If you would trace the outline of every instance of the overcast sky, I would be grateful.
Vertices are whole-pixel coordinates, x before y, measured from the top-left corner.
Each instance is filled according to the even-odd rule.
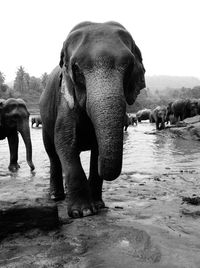
[[[194,76],[200,78],[200,0],[100,0],[0,0],[0,7],[1,11],[0,18],[0,71],[4,73],[7,82],[14,80],[18,66],[22,65],[29,74],[38,77],[45,72],[49,73],[59,62],[59,57],[63,42],[72,28],[78,23],[84,20],[98,22],[103,22],[112,20],[117,21],[126,27],[141,50],[146,71],[146,75],[175,75]]]

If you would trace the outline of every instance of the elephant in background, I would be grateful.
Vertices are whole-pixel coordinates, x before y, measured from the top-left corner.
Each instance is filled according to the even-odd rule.
[[[200,116],[200,99],[198,99],[198,113]]]
[[[38,127],[40,126],[38,125],[42,125],[42,122],[41,117],[40,115],[33,117],[31,119],[31,123],[32,129],[34,124],[35,124],[37,128]]]
[[[137,116],[134,114],[129,114],[130,122],[131,120],[131,125],[134,125],[134,123],[137,127]]]
[[[167,114],[166,119],[168,122],[170,115],[173,115],[174,117],[174,122],[178,122],[180,120],[184,120],[185,118],[192,117],[198,114],[198,101],[195,99],[180,99],[173,102],[170,102],[167,107]]]
[[[138,122],[141,122],[143,120],[149,120],[151,111],[150,109],[145,109],[147,108],[140,110],[136,113],[136,115]]]
[[[153,115],[153,111],[152,109],[149,115],[149,122],[151,123],[155,123],[155,120]]]
[[[40,98],[40,110],[43,126],[42,130],[44,145],[50,160],[50,197],[55,200],[64,199],[63,175],[64,173],[68,200],[68,215],[75,218],[94,214],[105,205],[102,198],[102,190],[103,180],[111,181],[117,178],[121,173],[123,149],[123,138],[124,118],[126,110],[126,101],[130,106],[134,102],[141,89],[145,87],[144,70],[141,53],[128,31],[120,24],[116,22],[99,23],[83,22],[74,27],[63,44],[59,65],[51,73],[46,87]],[[91,150],[90,169],[88,181],[81,164],[80,151]]]
[[[124,131],[127,131],[128,126],[131,125],[131,120],[128,114],[126,113],[125,112],[124,121]]]
[[[18,164],[18,142],[19,144],[18,131],[22,137],[26,147],[26,156],[27,162],[31,169],[31,171],[35,169],[32,159],[32,146],[30,133],[29,122],[29,113],[27,109],[24,101],[21,99],[10,98],[6,100],[0,100],[0,140],[5,139],[7,136],[9,146],[10,154],[10,161],[8,169],[13,172],[17,171],[20,166]]]
[[[153,119],[154,119],[156,125],[156,129],[159,130],[161,130],[165,128],[165,124],[167,112],[167,108],[164,106],[157,106],[154,110],[153,108],[152,114],[151,114]]]

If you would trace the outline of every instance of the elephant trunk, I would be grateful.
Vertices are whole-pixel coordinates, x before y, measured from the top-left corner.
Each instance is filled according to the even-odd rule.
[[[28,120],[22,120],[24,121],[19,123],[17,128],[21,135],[25,144],[26,150],[26,158],[27,162],[31,169],[32,172],[35,168],[35,167],[32,161],[32,146],[30,133],[29,122]]]
[[[120,79],[119,74],[115,75],[105,74],[104,71],[102,75],[98,74],[94,74],[94,76],[87,80],[87,90],[88,94],[87,99],[87,111],[89,115],[94,126],[95,131],[98,145],[99,156],[98,159],[98,170],[99,176],[103,179],[110,181],[116,179],[120,174],[122,165],[123,145],[123,130],[125,111],[125,100],[123,92],[123,88],[122,79]]]

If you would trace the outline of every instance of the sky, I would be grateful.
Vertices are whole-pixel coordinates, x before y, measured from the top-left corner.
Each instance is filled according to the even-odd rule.
[[[28,73],[32,76],[40,77],[44,72],[50,73],[55,66],[58,65],[62,45],[70,30],[78,23],[85,20],[96,22],[116,21],[122,24],[131,34],[134,40],[142,52],[143,60],[146,71],[146,75],[163,75],[192,76],[200,78],[200,0],[194,0],[97,0],[0,0],[0,7],[1,11],[0,18],[0,71],[4,73],[7,82],[14,80],[18,66],[22,65]]]

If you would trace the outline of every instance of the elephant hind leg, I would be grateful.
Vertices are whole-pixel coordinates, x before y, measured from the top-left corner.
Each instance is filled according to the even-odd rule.
[[[102,198],[102,192],[103,180],[99,177],[98,172],[98,150],[96,149],[92,149],[91,152],[90,166],[89,183],[91,193],[93,202],[94,202],[95,208],[98,210],[105,207],[105,204]]]
[[[63,200],[65,197],[63,183],[62,168],[60,160],[56,152],[54,143],[53,143],[48,135],[43,128],[43,139],[45,148],[50,160],[50,197],[51,199],[56,201],[59,200]]]

